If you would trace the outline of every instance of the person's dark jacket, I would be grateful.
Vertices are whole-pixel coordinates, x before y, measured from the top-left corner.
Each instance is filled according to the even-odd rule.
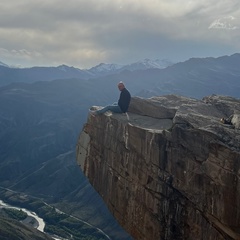
[[[118,101],[118,104],[123,113],[127,112],[128,111],[129,103],[130,105],[131,96],[129,92],[125,87],[121,92],[120,95],[120,97]]]

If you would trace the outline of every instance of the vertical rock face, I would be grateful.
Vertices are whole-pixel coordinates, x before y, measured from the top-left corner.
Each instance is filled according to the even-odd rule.
[[[240,239],[240,138],[239,121],[240,101],[229,97],[215,96],[205,97],[202,101],[170,95],[148,99],[133,98],[129,110],[129,121],[124,114],[106,114],[94,117],[90,116],[80,135],[77,147],[77,161],[93,186],[98,191],[117,220],[134,238],[147,240],[154,239]],[[228,117],[233,114],[233,125],[222,124],[219,119]]]

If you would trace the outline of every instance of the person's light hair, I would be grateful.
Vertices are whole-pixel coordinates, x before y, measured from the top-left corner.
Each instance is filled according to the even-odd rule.
[[[121,80],[118,84],[118,86],[121,85],[124,87],[126,86],[124,84]]]

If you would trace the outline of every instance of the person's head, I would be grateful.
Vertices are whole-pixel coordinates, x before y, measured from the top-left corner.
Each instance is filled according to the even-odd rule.
[[[221,118],[220,121],[221,123],[225,123],[226,122],[225,118]]]
[[[118,83],[118,88],[121,92],[125,87],[125,86],[123,82],[122,81]]]

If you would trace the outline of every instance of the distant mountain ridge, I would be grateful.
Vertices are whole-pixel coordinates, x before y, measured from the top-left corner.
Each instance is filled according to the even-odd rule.
[[[174,64],[168,60],[155,60],[145,59],[142,61],[138,61],[138,62],[127,65],[111,64],[101,63],[98,65],[89,69],[81,69],[65,65],[61,65],[57,67],[42,67],[20,68],[13,68],[4,63],[0,62],[0,86],[2,86],[14,82],[26,82],[30,83],[38,81],[49,81],[57,79],[68,79],[72,78],[87,79],[95,78],[112,74],[117,74],[127,70],[127,71],[131,71],[151,69],[156,68],[161,69]]]
[[[169,60],[166,59],[162,60],[157,59],[155,60],[151,60],[147,58],[144,60],[129,64],[126,65],[112,64],[101,63],[98,65],[89,69],[88,71],[94,74],[101,74],[106,75],[109,73],[119,73],[119,72],[127,70],[130,71],[142,70],[158,68],[156,69],[163,69],[169,66],[172,66],[174,63]]]
[[[74,78],[87,79],[92,77],[92,75],[86,71],[85,70],[81,70],[73,67],[70,67],[63,65],[56,67],[43,67],[21,68],[15,68],[5,67],[0,65],[0,86],[6,85],[15,82],[20,82],[31,83],[39,81],[49,81],[57,79],[65,79]]]
[[[203,58],[192,58],[184,62],[180,62],[172,65],[166,60],[166,65],[169,67],[161,68],[165,62],[159,61],[152,61],[148,59],[128,65],[106,64],[102,63],[88,70],[83,70],[76,68],[63,65],[56,67],[37,67],[20,69],[5,67],[0,65],[0,87],[15,82],[20,82],[31,83],[41,81],[48,81],[64,79],[93,80],[101,81],[105,80],[110,81],[114,79],[126,82],[130,82],[130,86],[133,79],[137,79],[142,85],[142,90],[138,92],[139,96],[147,97],[172,93],[182,95],[197,97],[205,96],[216,92],[219,94],[226,94],[238,97],[239,83],[239,70],[240,54],[238,53],[229,56],[224,56],[216,58],[211,57]],[[197,95],[189,95],[190,92]]]

